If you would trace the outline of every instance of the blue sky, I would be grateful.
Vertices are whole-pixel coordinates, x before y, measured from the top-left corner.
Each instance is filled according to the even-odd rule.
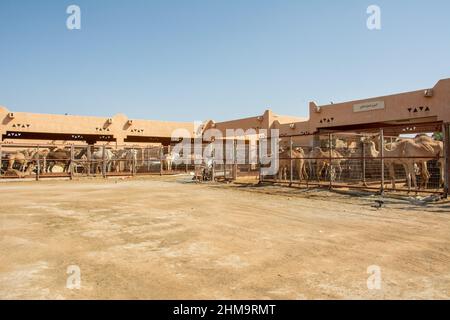
[[[259,115],[269,106],[275,113],[308,116],[308,102],[313,100],[323,104],[432,87],[438,79],[450,77],[450,4],[449,0],[411,1],[347,0],[343,1],[207,0],[76,0],[70,1],[0,0],[0,104],[16,111],[107,116],[122,112],[133,118],[168,120],[222,120]],[[366,27],[367,7],[372,4],[380,5],[382,12],[382,31],[369,31]],[[82,29],[70,31],[66,28],[66,7],[71,4],[80,5],[82,14]]]

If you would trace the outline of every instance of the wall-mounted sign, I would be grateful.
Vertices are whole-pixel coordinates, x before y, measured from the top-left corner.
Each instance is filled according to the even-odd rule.
[[[353,112],[361,112],[377,110],[385,109],[385,105],[384,101],[375,101],[373,102],[367,102],[353,105]]]

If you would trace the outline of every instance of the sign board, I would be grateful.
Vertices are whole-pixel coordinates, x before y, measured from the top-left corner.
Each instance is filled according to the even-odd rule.
[[[353,105],[353,112],[363,112],[377,110],[385,109],[385,105],[384,101],[374,101],[372,102],[367,102]]]

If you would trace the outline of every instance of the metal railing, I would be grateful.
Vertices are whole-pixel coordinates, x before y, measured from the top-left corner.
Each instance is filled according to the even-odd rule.
[[[221,155],[214,151],[212,155],[204,156],[204,151],[212,144],[204,143],[201,147],[201,155],[195,155],[194,146],[191,146],[191,154],[185,155],[175,153],[172,146],[149,145],[145,146],[120,146],[77,144],[67,145],[40,145],[9,143],[0,145],[0,178],[36,178],[63,177],[70,178],[88,176],[100,176],[106,178],[112,176],[159,175],[191,173],[196,180],[235,180],[241,177],[252,177],[262,182],[267,182],[310,187],[361,189],[376,191],[380,193],[396,191],[411,191],[419,193],[436,193],[447,196],[449,191],[450,161],[450,131],[449,124],[444,124],[442,131],[443,142],[435,142],[434,149],[426,148],[427,153],[414,154],[414,150],[404,149],[400,154],[398,137],[385,136],[383,129],[374,133],[359,133],[337,132],[304,136],[289,136],[279,138],[279,150],[270,150],[271,143],[266,143],[268,155],[277,154],[279,163],[276,173],[263,175],[263,169],[269,165],[263,164],[260,150],[263,140],[269,141],[271,138],[260,139],[259,144],[254,146],[234,142],[230,150],[224,147]],[[250,160],[250,154],[257,154],[257,159]],[[193,161],[178,161],[181,158]]]
[[[306,137],[292,136],[279,138],[279,169],[276,174],[266,175],[260,174],[259,181],[295,186],[337,188],[360,189],[377,192],[381,194],[388,192],[409,192],[448,195],[449,171],[449,133],[447,123],[443,142],[432,140],[428,146],[421,144],[419,140],[394,137],[386,137],[382,129],[376,134],[329,133],[315,135],[308,139],[314,143],[306,145],[295,141]],[[270,137],[265,139],[265,144],[269,145]],[[268,167],[260,163],[261,168]]]

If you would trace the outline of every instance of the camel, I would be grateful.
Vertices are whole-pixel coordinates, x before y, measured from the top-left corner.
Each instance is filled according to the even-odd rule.
[[[415,188],[417,188],[417,185],[415,169],[415,165],[419,164],[421,168],[421,173],[423,180],[423,185],[425,189],[427,187],[430,176],[427,167],[427,162],[431,158],[435,158],[440,157],[441,152],[443,152],[443,144],[440,150],[440,145],[437,140],[435,144],[430,142],[422,137],[422,138],[412,140],[408,139],[401,142],[403,149],[403,154],[406,159],[404,160],[406,164],[407,175],[408,183],[408,190],[410,190],[411,180]],[[443,184],[443,170],[444,166],[440,162],[441,172],[441,184]]]
[[[102,172],[103,161],[107,162],[106,163],[106,172],[110,172],[112,168],[114,156],[115,156],[113,152],[112,151],[108,149],[104,150],[104,151],[101,149],[96,151],[91,154],[91,161],[94,162],[94,173],[98,173]]]
[[[111,168],[115,170],[117,172],[125,171],[129,171],[131,173],[133,169],[133,163],[137,171],[137,160],[138,150],[134,149],[122,149],[113,151],[112,150],[113,156],[111,163],[112,167]]]
[[[46,157],[47,165],[46,172],[52,172],[54,166],[58,164],[62,166],[63,168],[63,172],[67,172],[70,166],[71,162],[71,152],[68,150],[63,149],[55,147],[51,147]]]
[[[328,173],[329,168],[330,169],[330,176],[332,180],[338,179],[338,181],[341,177],[342,172],[342,168],[341,164],[344,160],[342,155],[338,151],[334,150],[331,151],[331,163],[330,160],[330,151],[324,151],[319,147],[315,147],[309,154],[308,158],[308,162],[310,167],[310,172],[312,175],[313,164],[315,163],[317,181],[320,182],[320,178],[325,168]],[[335,170],[337,168],[338,173],[336,178]],[[330,168],[331,166],[334,168]]]
[[[427,168],[427,161],[433,158],[437,158],[440,168],[440,186],[444,184],[444,160],[443,156],[444,152],[443,143],[435,140],[426,135],[418,135],[414,140],[408,139],[398,139],[395,142],[385,145],[385,157],[399,157],[399,159],[385,159],[385,164],[389,167],[391,179],[395,179],[393,176],[394,165],[399,164],[403,166],[407,177],[408,190],[411,191],[411,181],[415,188],[417,188],[417,184],[416,175],[419,170],[422,178],[422,183],[421,187],[427,188],[430,175]],[[376,152],[370,151],[372,156],[376,155]],[[395,182],[392,187],[395,191]]]
[[[8,162],[7,170],[13,170],[15,163],[19,163],[19,171],[24,172],[25,172],[26,169],[28,164],[28,160],[33,156],[34,152],[27,150],[23,150],[21,151],[17,151],[13,153],[7,154],[6,159]]]
[[[403,139],[391,144],[391,150],[385,147],[384,154],[385,159],[384,162],[388,168],[393,190],[396,190],[395,179],[395,165],[397,164],[402,165],[405,171],[407,180],[408,192],[411,192],[411,182],[415,189],[417,189],[416,170],[416,164],[419,163],[422,167],[425,187],[428,182],[429,176],[426,163],[429,159],[435,157],[435,150],[429,144],[423,143],[419,143],[413,140],[407,139]],[[380,152],[375,149],[375,145],[373,141],[369,141],[369,153],[371,157],[376,158],[381,157]]]
[[[414,142],[420,144],[429,146],[433,149],[432,153],[434,158],[436,158],[440,168],[440,180],[439,187],[444,186],[445,168],[444,149],[444,145],[442,141],[435,140],[427,135],[419,135],[415,137]],[[422,162],[422,168],[421,173],[423,178],[425,182],[425,189],[427,186],[428,180],[430,176],[426,165],[427,161]],[[431,151],[431,148],[425,148],[426,150]]]
[[[303,149],[299,147],[292,149],[292,154],[290,147],[280,147],[279,160],[279,165],[278,176],[279,180],[287,180],[288,172],[290,168],[291,164],[291,158],[292,156],[293,168],[293,174],[297,173],[300,181],[309,177],[306,171],[305,162],[305,153]]]
[[[47,169],[47,159],[48,153],[51,151],[48,149],[41,149],[38,151],[34,152],[34,153],[31,158],[32,162],[37,164],[37,163],[39,159],[40,165],[40,169],[39,167],[40,172],[44,172],[45,173]]]
[[[341,150],[342,157],[346,159],[343,169],[344,170],[348,171],[348,179],[363,179],[363,173],[362,168],[363,164],[364,150],[356,142],[352,142],[350,146]],[[362,142],[363,140],[359,141]]]
[[[172,171],[172,166],[175,159],[175,155],[173,153],[169,153],[164,155],[163,154],[162,160],[163,170]]]
[[[15,173],[20,177],[18,178],[23,178],[27,176],[31,175],[31,174],[36,167],[34,163],[32,163],[28,165],[25,171],[21,172],[23,171],[14,170],[14,169],[12,170],[16,172]]]
[[[393,190],[396,190],[395,173],[395,164],[402,165],[405,170],[407,177],[407,181],[409,181],[408,177],[408,173],[407,162],[405,158],[403,145],[406,141],[399,141],[391,144],[391,149],[388,149],[385,145],[384,150],[384,165],[388,168]],[[381,158],[381,152],[376,150],[375,142],[370,139],[363,142],[368,145],[367,152],[371,158]],[[410,191],[410,186],[408,183],[409,189]]]

